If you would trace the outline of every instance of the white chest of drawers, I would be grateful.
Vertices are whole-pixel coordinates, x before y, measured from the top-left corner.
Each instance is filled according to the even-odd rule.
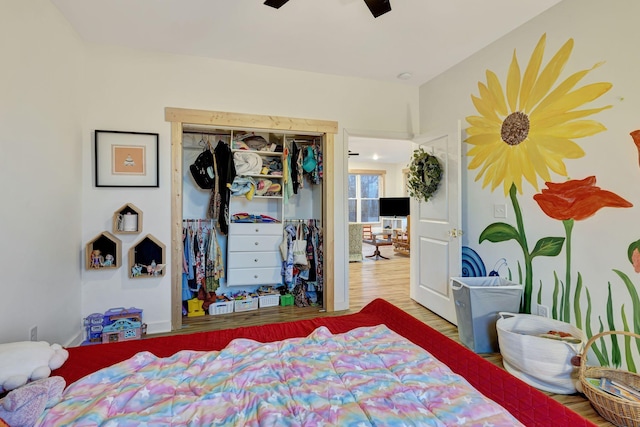
[[[229,227],[227,249],[227,286],[264,285],[273,285],[282,283],[281,269],[282,259],[278,249],[283,237],[283,227],[281,223],[231,223]]]

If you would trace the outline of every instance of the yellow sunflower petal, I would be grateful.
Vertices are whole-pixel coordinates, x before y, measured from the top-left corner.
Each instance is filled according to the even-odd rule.
[[[486,133],[484,134],[472,135],[467,138],[467,142],[472,145],[486,145],[493,144],[502,143],[499,133]]]
[[[534,116],[529,116],[532,129],[533,128],[545,128],[554,126],[591,115],[595,114],[612,107],[611,104],[600,108],[580,110],[564,113],[559,113],[547,112]]]
[[[538,135],[536,135],[535,138],[536,143],[540,148],[548,153],[571,159],[575,159],[583,157],[585,154],[584,150],[580,146],[570,139]]]
[[[508,102],[511,113],[516,111],[517,102],[521,79],[520,70],[516,55],[516,51],[514,49],[512,60],[509,69],[507,79],[506,89]]]
[[[501,157],[503,148],[500,146],[490,148],[481,146],[475,146],[468,151],[467,156],[474,156],[468,166],[469,169],[475,169],[485,162],[485,166],[480,171],[481,174],[496,158]]]
[[[529,140],[523,142],[521,145],[526,150],[531,165],[544,182],[551,180],[547,165],[546,166],[544,155],[540,151],[538,146],[531,137]]]
[[[553,91],[549,93],[531,113],[533,115],[546,110],[548,107],[556,102],[567,93],[585,76],[591,71],[603,64],[603,62],[596,64],[590,69],[580,71],[573,74],[558,85]]]
[[[555,83],[568,60],[574,44],[573,39],[569,39],[558,51],[545,67],[533,87],[530,95],[524,108],[525,111],[531,111],[535,105],[539,102]]]
[[[495,128],[500,129],[502,124],[502,120],[492,120],[488,118],[480,116],[469,116],[464,119],[471,125],[482,128]]]
[[[546,163],[551,170],[558,174],[562,176],[568,176],[565,165],[561,158],[550,153],[546,154],[545,159]]]
[[[570,111],[598,98],[611,89],[612,84],[607,82],[600,82],[581,87],[572,92],[568,93],[551,104],[547,105],[545,109],[547,113],[553,113],[558,114],[564,112]]]
[[[489,119],[498,121],[499,119],[495,112],[490,104],[484,101],[484,100],[473,95],[471,95],[472,101],[478,112]]]
[[[522,173],[525,178],[537,191],[538,187],[536,171],[529,159],[528,153],[525,147],[523,147],[516,152],[521,169]]]
[[[494,101],[496,110],[499,115],[506,116],[508,115],[507,106],[505,101],[505,97],[500,83],[495,73],[487,69],[486,73],[488,89],[491,94]]]
[[[518,189],[522,189],[522,166],[518,152],[520,151],[519,147],[515,146],[516,147],[511,147],[508,151],[506,166],[507,166],[507,175],[516,187]]]
[[[523,76],[522,84],[520,89],[519,110],[523,110],[525,105],[527,105],[530,94],[538,75],[546,43],[546,34],[543,34],[540,39],[533,52]]]
[[[597,121],[589,120],[582,120],[563,124],[549,128],[541,128],[534,132],[537,135],[553,136],[561,138],[579,138],[593,135],[606,130],[606,127]]]

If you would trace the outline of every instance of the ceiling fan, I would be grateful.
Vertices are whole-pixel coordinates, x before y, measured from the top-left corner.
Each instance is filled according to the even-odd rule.
[[[391,11],[390,0],[364,0],[375,19],[376,18],[390,11]],[[278,9],[290,0],[267,0],[263,3],[266,5]]]
[[[353,152],[350,150],[348,150],[348,156],[359,156],[360,154],[361,153]]]

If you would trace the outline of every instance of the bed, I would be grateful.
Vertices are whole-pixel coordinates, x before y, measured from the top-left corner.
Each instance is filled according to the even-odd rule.
[[[556,425],[593,426],[589,421],[382,299],[377,299],[355,314],[268,325],[171,336],[108,344],[70,348],[68,361],[52,374],[62,376],[68,384],[63,401],[44,414],[43,425],[68,424],[69,414],[83,414],[85,409],[80,403],[95,400],[96,418],[111,412],[113,418],[100,419],[95,425],[110,420],[113,425],[137,425],[140,421],[152,425],[374,425],[511,425],[542,426]],[[151,404],[137,401],[141,396],[160,402],[157,413],[141,415]],[[200,396],[193,402],[186,403],[176,397],[176,392]],[[165,380],[174,382],[172,391],[162,397]],[[445,363],[449,368],[430,365],[434,358]],[[138,411],[136,417],[127,416],[126,410]],[[424,383],[432,383],[436,389],[424,389]],[[230,371],[232,364],[241,366],[240,371]],[[282,370],[282,360],[289,360],[287,369]],[[345,384],[363,386],[355,389],[345,388]],[[143,377],[151,382],[140,386]],[[207,403],[218,412],[201,406]],[[498,404],[507,411],[495,411]],[[245,404],[253,405],[252,409],[244,410]]]

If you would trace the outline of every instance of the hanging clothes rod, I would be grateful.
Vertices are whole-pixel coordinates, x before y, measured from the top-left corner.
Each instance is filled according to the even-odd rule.
[[[206,131],[193,131],[183,130],[182,134],[211,135],[220,136],[224,136],[231,137],[230,133],[222,133],[211,131],[212,132]]]

